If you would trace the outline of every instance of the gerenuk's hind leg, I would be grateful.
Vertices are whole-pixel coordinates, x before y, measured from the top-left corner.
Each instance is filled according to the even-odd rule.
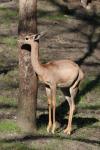
[[[68,125],[67,127],[64,131],[64,133],[71,134],[72,128],[72,122],[73,114],[75,110],[75,106],[74,99],[77,93],[78,89],[78,87],[75,88],[71,87],[70,90],[70,97],[68,96],[66,96],[66,98],[68,102],[70,110],[69,111]]]

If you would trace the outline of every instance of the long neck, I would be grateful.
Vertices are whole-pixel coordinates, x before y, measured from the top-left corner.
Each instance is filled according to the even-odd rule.
[[[31,60],[34,71],[39,75],[41,75],[43,71],[43,67],[41,63],[39,61],[39,46],[38,42],[35,42],[31,44]]]

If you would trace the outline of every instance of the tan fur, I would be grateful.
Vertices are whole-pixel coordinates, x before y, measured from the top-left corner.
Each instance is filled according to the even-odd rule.
[[[64,87],[69,87],[70,95],[71,96],[66,96],[68,102],[70,107],[69,117],[68,121],[68,125],[66,129],[63,131],[69,134],[71,133],[71,128],[73,113],[75,108],[74,99],[77,93],[79,86],[81,80],[83,79],[84,75],[82,71],[78,65],[72,61],[70,60],[64,60],[52,61],[45,64],[41,64],[39,60],[39,50],[38,43],[36,39],[37,36],[38,38],[38,35],[35,35],[31,36],[27,36],[25,39],[24,43],[32,45],[31,46],[31,59],[32,65],[40,80],[41,81],[46,84],[46,93],[48,98],[49,114],[49,122],[47,128],[48,133],[52,127],[52,133],[54,133],[56,127],[55,120],[55,116],[56,98],[56,88],[57,86]],[[51,109],[53,106],[53,122],[52,124],[51,113]]]
[[[84,8],[88,10],[92,9],[91,8],[91,6],[92,0],[89,2],[87,1],[89,0],[81,0],[81,3]]]

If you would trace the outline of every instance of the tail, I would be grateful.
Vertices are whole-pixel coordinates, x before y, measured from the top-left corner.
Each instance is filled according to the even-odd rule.
[[[82,70],[80,68],[79,73],[80,81],[84,79],[85,76]]]
[[[74,88],[78,87],[80,83],[84,78],[84,74],[82,70],[80,69],[79,68],[79,73],[77,78],[72,87],[73,88]]]

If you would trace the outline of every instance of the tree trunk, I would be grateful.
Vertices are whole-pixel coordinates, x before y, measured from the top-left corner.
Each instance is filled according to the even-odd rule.
[[[19,126],[23,129],[23,131],[30,133],[34,132],[34,131],[36,128],[36,113],[37,95],[37,81],[38,83],[37,77],[32,67],[31,62],[30,54],[31,52],[31,48],[32,47],[23,45],[24,46],[20,46],[19,51],[19,76],[20,80],[19,87],[19,93],[18,112],[18,117],[17,121]],[[37,0],[19,0],[19,24],[18,28],[19,40],[24,37],[28,34],[32,34],[37,32],[37,21],[36,17],[37,5]]]

